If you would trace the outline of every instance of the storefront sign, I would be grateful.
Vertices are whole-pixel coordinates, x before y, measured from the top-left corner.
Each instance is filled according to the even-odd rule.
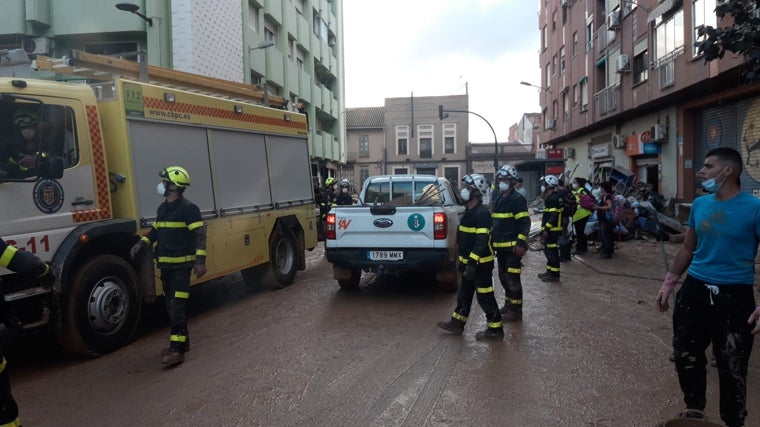
[[[631,135],[626,137],[625,151],[627,156],[635,156],[645,154],[659,154],[661,151],[661,145],[656,143],[651,142],[651,135],[650,130],[647,129],[640,133]]]
[[[606,157],[610,156],[610,143],[601,144],[597,145],[591,147],[591,158],[597,158]]]
[[[548,149],[547,152],[547,158],[550,159],[564,159],[564,150],[560,148],[561,149]]]

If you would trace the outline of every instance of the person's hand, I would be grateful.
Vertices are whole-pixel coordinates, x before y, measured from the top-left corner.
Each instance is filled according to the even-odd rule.
[[[547,240],[549,235],[548,231],[543,231],[541,236],[544,242]]]
[[[193,271],[197,278],[199,278],[205,275],[207,271],[205,264],[201,263],[196,263],[193,268]]]
[[[760,306],[759,304],[747,320],[748,324],[754,324],[754,326],[751,332],[753,335],[758,333],[759,331],[760,333]]]
[[[671,294],[677,283],[680,276],[670,272],[667,272],[663,281],[663,283],[657,295],[656,301],[658,306],[658,309],[662,312],[666,312],[669,308],[669,303],[668,301]]]
[[[19,164],[25,168],[31,168],[35,166],[36,164],[36,156],[34,155],[24,155],[19,162]]]
[[[474,264],[467,264],[467,265],[464,272],[463,273],[463,279],[468,280],[472,280],[475,278],[476,268]]]
[[[139,252],[143,247],[147,246],[145,242],[141,240],[134,244],[130,250],[130,256],[132,259],[136,259],[135,258]]]
[[[518,257],[520,257],[524,256],[525,252],[525,249],[521,246],[515,246],[513,249],[513,254]]]
[[[46,270],[40,278],[40,284],[47,288],[52,288],[55,282],[56,278],[50,265],[46,263]]]

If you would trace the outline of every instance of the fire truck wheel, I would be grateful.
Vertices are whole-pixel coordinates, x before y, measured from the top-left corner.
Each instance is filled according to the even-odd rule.
[[[137,275],[131,265],[121,258],[111,255],[101,255],[92,259],[79,268],[62,299],[62,327],[58,337],[64,348],[70,353],[85,356],[94,356],[111,352],[127,344],[130,340],[137,326],[141,310],[141,300],[139,296]]]
[[[298,259],[296,251],[296,244],[295,237],[289,230],[284,233],[276,232],[272,237],[270,249],[270,261],[272,273],[277,285],[282,288],[287,286],[293,283],[298,267]]]

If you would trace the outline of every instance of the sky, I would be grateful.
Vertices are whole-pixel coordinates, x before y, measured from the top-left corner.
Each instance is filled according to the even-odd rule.
[[[508,140],[509,127],[519,121],[524,113],[540,112],[539,89],[519,84],[524,81],[540,86],[541,74],[539,63],[540,33],[538,29],[538,2],[522,0],[343,0],[345,87],[346,108],[383,106],[385,98],[437,96],[469,94],[469,110],[484,117],[495,128],[493,133],[487,123],[475,115],[469,114],[470,142],[494,143],[494,131],[499,142]]]

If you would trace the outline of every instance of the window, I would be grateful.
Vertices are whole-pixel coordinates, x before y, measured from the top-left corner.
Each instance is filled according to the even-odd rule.
[[[554,56],[553,54],[551,69],[551,74],[552,76],[556,75],[557,69],[557,65],[558,61],[556,53]]]
[[[544,85],[547,89],[551,86],[550,71],[550,65],[548,62],[545,67],[545,74],[544,72],[545,78],[546,80]]]
[[[592,50],[593,32],[593,22],[588,22],[586,26],[585,33],[585,37],[586,47],[585,51],[588,52]]]
[[[367,135],[360,135],[359,138],[359,157],[369,157],[370,152],[369,151],[369,136]]]
[[[548,30],[546,26],[544,26],[542,32],[542,46],[543,50],[546,50],[548,47]]]
[[[698,44],[704,40],[704,36],[699,38],[698,33],[698,28],[705,26],[717,27],[717,17],[715,13],[716,4],[716,0],[694,0],[692,4],[692,9],[694,36],[694,43],[692,51],[693,56],[698,56]]]
[[[563,120],[565,121],[569,120],[569,112],[570,111],[569,104],[569,97],[566,90],[562,93],[563,111]]]
[[[456,123],[443,123],[443,133],[444,141],[443,154],[452,154],[456,152]]]
[[[395,175],[403,175],[408,174],[408,169],[406,168],[394,168],[393,173]]]
[[[578,51],[578,34],[576,30],[574,33],[573,31],[572,42],[572,55],[575,56],[577,55]]]
[[[655,62],[672,59],[671,57],[676,55],[683,48],[684,44],[683,17],[683,10],[679,10],[672,16],[656,27],[655,32]]]
[[[267,42],[268,41],[276,42],[277,26],[272,22],[265,20],[264,31],[264,38]]]
[[[581,112],[584,112],[588,110],[588,89],[587,78],[585,77],[580,80],[579,85],[581,96]]]
[[[554,31],[556,30],[557,22],[557,11],[555,10],[552,14],[552,30]]]
[[[313,32],[316,36],[322,40],[327,41],[327,26],[326,22],[322,19],[321,15],[315,10],[313,16]]]
[[[565,75],[565,48],[563,45],[560,49],[560,71],[561,75]]]
[[[433,125],[419,125],[418,128],[419,145],[419,149],[418,153],[420,158],[432,158],[433,151],[433,135],[434,137]]]
[[[647,39],[645,38],[634,45],[634,57],[632,66],[633,76],[633,84],[635,85],[643,82],[648,79],[648,60]]]
[[[449,182],[452,186],[457,187],[457,183],[459,182],[459,168],[457,167],[444,167],[444,176]]]
[[[257,7],[252,4],[249,4],[248,9],[249,14],[248,19],[248,25],[251,30],[255,32],[259,31],[258,29],[259,11]]]
[[[573,87],[573,104],[574,106],[578,104],[579,98],[579,86],[576,84],[574,84]]]
[[[408,144],[409,130],[409,126],[405,125],[397,125],[396,128],[396,155],[408,155]]]

